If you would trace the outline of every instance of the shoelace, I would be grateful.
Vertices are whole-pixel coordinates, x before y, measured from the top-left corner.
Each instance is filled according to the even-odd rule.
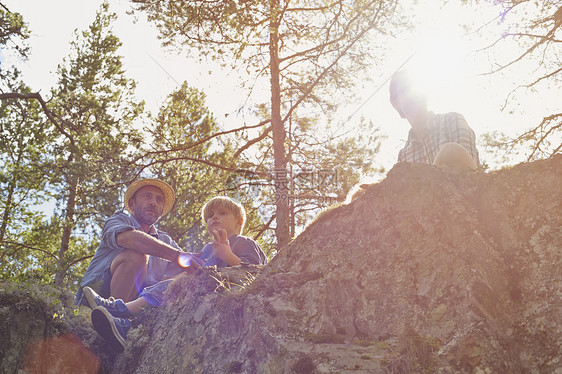
[[[115,298],[113,297],[109,297],[110,298],[106,299],[106,302],[102,302],[102,304],[107,304],[107,306],[114,306],[115,302]]]

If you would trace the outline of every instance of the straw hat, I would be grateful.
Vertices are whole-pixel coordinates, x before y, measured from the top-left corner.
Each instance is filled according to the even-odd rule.
[[[175,194],[173,188],[167,183],[163,181],[156,179],[147,178],[138,180],[130,184],[125,193],[124,200],[125,209],[132,214],[132,210],[129,206],[128,202],[134,195],[139,189],[145,186],[152,186],[156,187],[160,189],[164,195],[164,202],[163,211],[161,217],[170,211],[175,201]]]

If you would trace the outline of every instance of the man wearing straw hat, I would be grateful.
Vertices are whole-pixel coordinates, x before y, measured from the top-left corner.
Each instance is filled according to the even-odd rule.
[[[160,281],[168,263],[177,263],[178,257],[182,252],[180,248],[167,233],[157,230],[154,225],[160,218],[171,210],[175,200],[175,194],[173,188],[167,183],[157,179],[141,179],[134,182],[127,188],[124,198],[124,206],[128,213],[121,210],[117,212],[105,222],[99,246],[81,282],[76,297],[76,304],[88,305],[84,299],[82,288],[87,286],[93,289],[100,295],[106,298],[112,297],[130,301],[136,298],[142,288]],[[197,262],[193,261],[193,266],[197,267]]]

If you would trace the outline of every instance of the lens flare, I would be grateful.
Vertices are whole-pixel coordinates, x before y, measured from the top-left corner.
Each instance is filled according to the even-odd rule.
[[[452,107],[463,107],[461,105],[474,99],[466,88],[472,75],[474,67],[471,63],[471,42],[468,36],[456,25],[431,26],[428,30],[419,34],[416,42],[417,52],[411,63],[409,70],[412,74],[412,78],[424,91],[427,96],[430,109],[438,111],[450,111]]]
[[[180,266],[185,268],[190,266],[192,263],[192,259],[190,254],[185,253],[181,253],[178,257],[178,263]]]
[[[100,359],[82,341],[79,337],[73,334],[65,334],[39,341],[32,340],[27,347],[25,355],[23,359],[23,367],[19,372],[33,373],[48,372],[60,372],[93,374],[99,372],[100,364]]]

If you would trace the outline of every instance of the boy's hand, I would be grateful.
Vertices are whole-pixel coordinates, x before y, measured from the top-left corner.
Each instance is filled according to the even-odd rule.
[[[214,240],[212,244],[216,256],[223,260],[227,256],[232,253],[229,242],[227,238],[227,234],[226,230],[222,229],[214,230],[213,229],[212,233]]]
[[[214,230],[212,232],[214,239],[212,244],[215,255],[219,258],[224,261],[230,266],[240,265],[240,260],[232,251],[227,236],[226,230],[222,229]]]

